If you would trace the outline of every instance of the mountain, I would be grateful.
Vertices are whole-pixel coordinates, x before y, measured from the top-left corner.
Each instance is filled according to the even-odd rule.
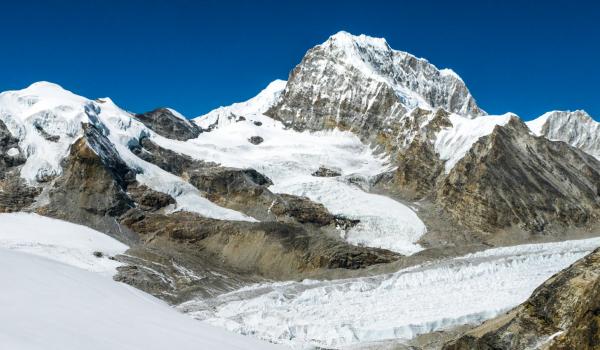
[[[356,226],[358,222],[339,213],[332,213],[323,205],[291,191],[271,192],[272,180],[254,169],[220,165],[212,161],[195,142],[181,143],[186,129],[188,135],[204,135],[200,129],[171,110],[163,109],[136,115],[120,109],[109,99],[90,100],[67,91],[55,84],[41,82],[19,91],[4,92],[0,95],[1,117],[6,143],[4,148],[17,149],[7,153],[9,161],[4,163],[0,211],[29,211],[93,227],[135,247],[125,259],[130,263],[117,278],[171,300],[179,298],[179,293],[188,293],[189,282],[175,264],[190,270],[203,270],[210,266],[227,274],[214,275],[219,282],[208,284],[193,293],[212,293],[212,287],[222,291],[222,280],[227,278],[226,287],[261,277],[288,278],[325,269],[341,268],[354,269],[399,259],[399,255],[386,250],[351,245],[339,238],[339,233]],[[382,167],[381,161],[366,153],[362,157],[370,162],[364,172]],[[415,214],[408,224],[417,226],[415,235],[424,229]],[[404,215],[388,220],[393,224],[406,225]],[[351,149],[343,156],[352,161],[356,160],[356,150]],[[258,148],[244,138],[239,140],[243,148]],[[158,261],[166,270],[161,272],[148,268]],[[168,282],[164,275],[183,280],[181,284]],[[372,219],[373,225],[362,226],[363,231],[380,222]],[[397,210],[413,213],[396,203]],[[248,120],[245,124],[253,128],[260,128]],[[281,128],[273,126],[272,130],[284,132]],[[137,263],[145,268],[130,268]],[[224,157],[233,154],[223,150]],[[340,141],[356,142],[348,138]],[[311,180],[310,169],[306,169]]]
[[[412,109],[418,107],[424,109],[443,108],[450,112],[466,116],[477,116],[486,114],[477,105],[462,80],[451,69],[440,70],[425,60],[403,52],[391,49],[385,39],[373,38],[362,35],[354,36],[345,32],[339,32],[331,37],[324,43],[309,50],[297,67],[292,71],[282,98],[268,114],[276,116],[287,125],[302,129],[307,128],[313,130],[325,127],[336,127],[353,130],[372,129],[377,131]]]
[[[556,145],[552,141],[565,138],[571,146],[593,154],[594,140],[586,132],[595,134],[594,122],[579,113],[570,118],[551,117],[545,127],[536,129],[541,138],[530,135],[526,124],[515,115],[489,116],[478,106],[461,79],[447,70],[439,70],[425,60],[391,49],[384,40],[340,32],[309,51],[291,74],[279,101],[266,114],[295,129],[316,131],[336,128],[353,132],[364,142],[391,156],[391,163],[397,167],[373,184],[375,189],[398,194],[403,199],[425,201],[447,213],[457,230],[471,230],[478,241],[494,244],[516,242],[541,232],[547,235],[563,235],[565,231],[587,230],[598,222],[599,215],[598,179],[600,163],[576,149]],[[444,233],[431,230],[422,240],[439,240]],[[563,120],[569,125],[562,127],[555,120]],[[528,123],[533,129],[540,121]],[[436,226],[436,222],[425,222],[429,226]]]
[[[592,119],[592,117],[584,111],[578,110],[573,112],[567,111],[553,111],[546,113],[534,120],[527,122],[528,126],[533,133],[539,136],[543,136],[551,140],[565,142],[572,146],[576,147],[597,158],[600,158],[600,130],[599,123]]]
[[[193,119],[194,123],[198,125],[203,129],[209,131],[217,127],[224,126],[232,123],[238,121],[240,117],[247,115],[259,115],[265,112],[278,100],[286,85],[286,81],[280,80],[275,80],[257,95],[247,101],[239,103],[235,103],[230,106],[220,107],[206,114]]]
[[[109,265],[116,270],[113,278],[158,297],[195,317],[234,331],[288,344],[340,347],[365,342],[404,341],[466,323],[479,323],[523,302],[537,285],[595,248],[600,211],[600,162],[597,158],[597,124],[584,112],[552,112],[527,123],[514,114],[488,115],[477,104],[461,78],[449,69],[439,69],[425,60],[390,48],[385,40],[340,32],[308,51],[287,81],[275,80],[254,98],[215,110],[191,120],[170,108],[162,107],[138,114],[124,110],[109,98],[87,99],[50,82],[38,82],[24,89],[0,93],[0,212],[27,212],[86,226],[120,241],[124,250],[111,253]],[[38,245],[25,235],[0,238],[0,246],[16,247]],[[468,289],[474,304],[452,302]],[[407,315],[400,326],[387,318]],[[77,252],[91,259],[90,247]],[[62,250],[47,248],[52,256]]]

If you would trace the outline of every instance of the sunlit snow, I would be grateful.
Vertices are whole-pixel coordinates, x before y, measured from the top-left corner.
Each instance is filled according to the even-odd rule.
[[[126,245],[102,233],[83,226],[30,213],[0,213],[0,248],[32,254],[101,274],[111,276],[116,273],[116,268],[120,263],[109,258],[123,253],[128,249]],[[102,253],[100,257],[93,256],[95,252]]]
[[[250,350],[277,349],[281,347],[233,334],[221,329],[197,322],[173,309],[163,302],[134,288],[99,275],[95,273],[26,253],[0,248],[0,280],[4,281],[0,295],[0,342],[2,349],[36,350],[49,349],[74,350],[97,350],[118,349],[122,350],[195,349]],[[71,227],[72,231],[66,230],[64,235],[70,235],[78,241],[77,235],[82,233],[80,226],[64,223],[65,228]],[[43,223],[32,219],[31,225]],[[40,236],[44,231],[44,226],[39,226]],[[79,255],[75,254],[72,260],[79,260]],[[70,242],[63,241],[68,248]],[[4,216],[0,222],[6,221]]]

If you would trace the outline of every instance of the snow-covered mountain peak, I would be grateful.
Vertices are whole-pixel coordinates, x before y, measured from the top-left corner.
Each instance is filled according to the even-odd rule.
[[[193,119],[197,125],[206,130],[216,126],[222,126],[236,121],[238,116],[243,116],[263,113],[276,103],[284,90],[286,86],[287,82],[279,79],[272,82],[257,95],[246,101],[233,104],[229,106],[222,106],[213,110],[206,114]]]
[[[57,96],[72,95],[74,94],[64,88],[58,84],[52,82],[46,81],[39,81],[33,83],[26,88],[18,91],[24,94],[33,94],[38,95],[36,94],[47,96]]]
[[[391,86],[404,104],[409,108],[418,107],[428,109],[441,107],[458,114],[475,116],[485,114],[485,112],[478,108],[460,76],[450,69],[439,69],[425,59],[417,57],[407,52],[392,49],[384,38],[377,38],[364,35],[353,35],[344,31],[331,36],[328,40],[310,51],[321,50],[334,61],[351,69],[356,69],[363,73],[366,78],[387,83]],[[459,103],[453,103],[457,99]]]
[[[350,50],[369,48],[385,51],[391,49],[385,38],[377,38],[368,36],[363,34],[359,35],[353,35],[345,31],[341,31],[329,37],[321,46],[328,46],[332,48],[336,48]]]
[[[51,82],[42,81],[31,84],[29,87],[21,90],[7,91],[0,94],[0,113],[7,113],[11,110],[21,112],[18,114],[25,114],[28,116],[42,111],[59,107],[65,110],[79,106],[90,101],[63,88],[59,85]]]
[[[535,119],[526,123],[533,133],[539,136],[543,136],[544,132],[543,128],[548,127],[552,124],[586,123],[593,122],[593,118],[588,113],[583,110],[567,111],[554,110],[547,112]]]
[[[562,141],[580,149],[600,159],[600,123],[596,122],[588,113],[582,110],[577,110],[573,111],[554,111],[548,112],[537,118],[526,123],[530,130],[537,136],[543,136],[551,140]]]
[[[344,130],[362,131],[363,137],[369,138],[373,136],[369,130],[376,132],[388,129],[405,115],[416,108],[429,111],[440,109],[470,118],[486,114],[476,103],[462,79],[454,72],[448,69],[441,70],[426,60],[405,52],[395,50],[390,47],[385,39],[339,32],[328,39],[323,43],[310,49],[290,74],[286,87],[280,98],[266,114],[297,130],[309,129],[313,131],[338,127]]]

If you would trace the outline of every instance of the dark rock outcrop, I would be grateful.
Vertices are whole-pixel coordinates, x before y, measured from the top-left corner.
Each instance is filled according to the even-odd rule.
[[[176,115],[168,109],[164,108],[159,108],[152,111],[136,115],[135,117],[145,125],[160,135],[172,139],[184,141],[198,137],[202,131],[197,125],[181,117]]]
[[[60,140],[60,136],[58,135],[52,135],[45,131],[43,127],[41,125],[37,124],[34,124],[35,128],[38,133],[47,140],[51,142],[57,142]]]
[[[471,350],[512,349],[516,350],[533,349],[575,349],[588,350],[600,348],[600,248],[552,277],[534,291],[528,300],[508,313],[488,321],[445,345],[443,350]]]
[[[319,169],[312,173],[312,176],[321,177],[334,177],[341,176],[341,174],[339,171],[322,166],[320,166]]]
[[[161,147],[157,145],[148,138],[142,138],[139,142],[139,144],[132,147],[132,152],[142,159],[157,166],[166,171],[178,176],[186,178],[188,177],[187,172],[191,169],[198,169],[218,166],[214,163],[197,160],[190,157]]]
[[[35,202],[36,198],[41,192],[40,188],[30,186],[15,172],[11,172],[9,173],[3,173],[0,179],[0,212],[12,212],[21,211],[29,208]]]
[[[176,203],[173,197],[167,194],[159,192],[154,191],[150,189],[144,185],[140,185],[136,183],[135,185],[131,185],[127,187],[127,192],[129,196],[142,210],[147,211],[155,211]]]
[[[40,194],[40,189],[30,186],[20,177],[19,170],[19,166],[25,163],[26,159],[19,148],[18,141],[9,131],[3,121],[0,120],[0,212],[7,212],[20,211],[30,206],[34,203],[36,196]]]
[[[25,158],[19,148],[18,139],[13,136],[7,128],[4,122],[0,119],[0,179],[4,177],[5,172],[7,172],[9,168],[17,166],[22,164],[25,162]]]
[[[262,137],[258,136],[253,136],[249,138],[248,141],[249,142],[252,144],[256,145],[260,144],[265,140]]]

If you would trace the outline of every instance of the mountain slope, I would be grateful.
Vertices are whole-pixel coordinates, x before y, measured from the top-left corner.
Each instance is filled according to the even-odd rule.
[[[577,149],[562,143],[553,142],[532,136],[524,123],[518,119],[513,117],[505,126],[496,126],[490,135],[480,138],[465,157],[461,159],[439,186],[436,195],[436,200],[457,218],[471,226],[483,228],[487,233],[503,227],[519,226],[530,232],[555,232],[562,235],[566,227],[575,227],[597,222],[600,212],[600,163],[594,158]]]
[[[199,347],[219,349],[276,349],[280,347],[230,333],[223,330],[196,322],[170,308],[162,302],[140,291],[87,271],[41,258],[0,248],[1,280],[10,281],[3,289],[0,305],[3,311],[0,320],[3,326],[0,332],[0,342],[6,348],[29,350],[54,348],[67,349],[162,349],[166,348],[195,349]]]
[[[301,62],[292,72],[281,101],[268,113],[297,128],[320,129],[324,126],[337,126],[341,128],[359,128],[370,127],[367,122],[377,120],[382,123],[391,117],[398,116],[415,107],[427,109],[439,107],[458,114],[475,116],[485,114],[476,104],[462,80],[450,70],[439,70],[425,60],[417,58],[405,52],[392,50],[384,39],[372,38],[364,35],[354,36],[345,32],[339,32],[331,37],[324,43],[309,50]]]

